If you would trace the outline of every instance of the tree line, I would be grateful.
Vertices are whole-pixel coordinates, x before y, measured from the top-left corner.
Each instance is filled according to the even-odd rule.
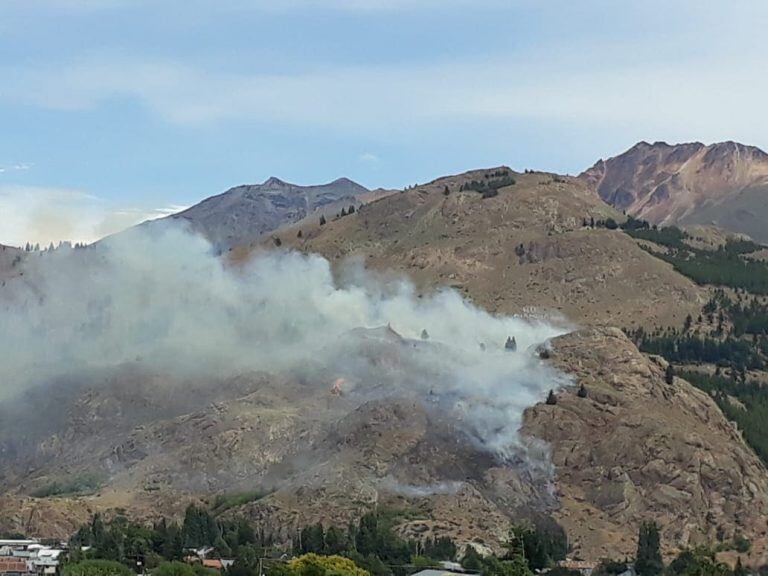
[[[370,513],[345,528],[327,527],[319,524],[303,527],[296,536],[292,559],[270,553],[270,546],[261,546],[259,533],[242,520],[216,520],[202,508],[189,507],[181,525],[162,520],[149,528],[118,517],[107,525],[97,516],[87,525],[82,527],[72,539],[72,555],[63,570],[63,576],[131,576],[135,570],[148,568],[153,576],[213,576],[214,572],[197,564],[191,565],[181,561],[188,548],[201,543],[209,545],[222,539],[235,546],[234,564],[223,571],[226,576],[340,576],[405,575],[437,564],[440,559],[454,560],[459,553],[454,542],[445,537],[427,538],[419,542],[402,540],[391,530],[395,515]],[[637,576],[748,576],[739,558],[734,569],[716,560],[716,552],[721,549],[733,549],[741,553],[749,552],[751,543],[743,537],[714,549],[701,546],[684,550],[666,566],[663,561],[659,525],[652,521],[640,524],[635,557],[622,560],[603,559],[594,571],[594,576],[617,576],[633,565]],[[461,553],[461,565],[467,570],[486,576],[531,576],[545,568],[551,576],[579,576],[579,572],[557,565],[555,561],[564,558],[567,546],[562,530],[545,530],[529,526],[515,526],[510,529],[508,538],[500,555],[482,555],[470,544]],[[115,540],[122,542],[122,556],[116,552]],[[86,544],[93,547],[87,552],[76,552]],[[155,550],[156,559],[140,553]]]
[[[460,556],[468,569],[476,570],[486,576],[532,576],[533,571],[549,567],[566,556],[567,538],[562,528],[554,522],[540,526],[524,525],[511,527],[508,547],[502,556],[481,557],[471,545],[461,552],[448,536],[433,536],[420,539],[404,539],[394,530],[401,513],[386,510],[368,513],[346,526],[325,526],[319,523],[303,527],[289,539],[293,543],[285,549],[284,539],[273,538],[274,531],[265,526],[256,528],[245,519],[224,519],[215,517],[208,509],[189,505],[181,523],[163,519],[151,525],[138,524],[119,515],[107,523],[98,515],[77,531],[70,541],[71,554],[65,576],[107,576],[102,570],[119,565],[127,569],[147,568],[161,576],[209,576],[200,564],[190,566],[183,562],[196,548],[212,547],[209,557],[234,559],[234,563],[226,570],[226,576],[258,576],[260,567],[270,576],[321,576],[326,573],[318,567],[319,558],[335,558],[335,565],[345,559],[371,576],[403,576],[426,567],[438,567],[441,560],[454,560]],[[287,553],[306,562],[292,566],[276,559]],[[321,570],[304,575],[305,570]]]
[[[754,294],[768,295],[768,263],[758,260],[747,259],[743,257],[764,247],[750,240],[736,239],[728,239],[726,243],[712,250],[692,247],[684,241],[693,239],[688,233],[675,226],[663,227],[651,226],[645,221],[628,217],[627,221],[620,226],[623,231],[634,238],[645,240],[666,247],[666,253],[646,248],[654,256],[671,264],[678,272],[703,285],[708,284],[746,290]]]

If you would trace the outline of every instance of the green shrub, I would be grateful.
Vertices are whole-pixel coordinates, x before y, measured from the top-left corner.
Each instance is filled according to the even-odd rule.
[[[197,576],[195,570],[188,564],[178,561],[174,561],[172,562],[164,562],[158,565],[151,573],[152,576]]]
[[[77,563],[65,565],[62,572],[62,576],[133,576],[133,572],[127,567],[119,562],[107,560],[86,560]]]
[[[58,496],[67,496],[91,494],[97,491],[101,486],[101,479],[98,475],[91,473],[83,473],[64,480],[56,480],[31,492],[30,495],[37,498],[42,498]]]

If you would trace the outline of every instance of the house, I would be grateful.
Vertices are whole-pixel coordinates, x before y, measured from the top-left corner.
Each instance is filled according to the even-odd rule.
[[[38,540],[28,539],[5,539],[0,541],[0,576],[14,576],[27,574],[37,576],[53,576],[58,573],[60,560],[64,552],[64,548],[56,548],[41,544]]]
[[[415,573],[410,576],[481,576],[478,574],[470,573],[463,571],[448,570],[442,569],[435,568],[431,569],[425,569]]]
[[[38,547],[34,549],[30,560],[36,573],[41,576],[49,576],[57,574],[60,560],[65,550],[37,545]]]
[[[598,562],[566,559],[562,561],[558,562],[558,567],[564,568],[570,570],[578,571],[583,576],[590,576],[598,564]]]
[[[220,572],[231,567],[234,563],[234,559],[202,559],[201,563],[203,567],[215,570]]]
[[[442,569],[449,572],[460,573],[466,573],[471,571],[464,569],[462,565],[458,562],[446,561],[440,561],[439,564]]]
[[[32,575],[35,573],[30,564],[24,559],[11,556],[2,556],[0,559],[0,576],[25,576]]]

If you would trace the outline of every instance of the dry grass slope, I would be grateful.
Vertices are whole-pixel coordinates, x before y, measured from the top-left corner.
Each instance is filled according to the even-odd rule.
[[[687,314],[697,312],[705,299],[703,291],[666,264],[644,252],[633,240],[619,231],[584,228],[583,219],[623,219],[622,215],[603,202],[587,185],[577,179],[542,173],[515,174],[516,184],[501,189],[496,197],[484,198],[475,191],[459,191],[462,185],[500,170],[493,168],[438,179],[430,183],[365,205],[353,215],[331,220],[321,227],[317,218],[308,218],[277,233],[283,247],[319,253],[338,265],[349,258],[361,259],[369,269],[398,272],[412,279],[420,290],[432,290],[448,286],[458,290],[479,305],[495,313],[561,315],[578,324],[607,324],[619,326],[665,324],[680,325]],[[234,261],[246,260],[254,248],[242,246],[231,254]]]

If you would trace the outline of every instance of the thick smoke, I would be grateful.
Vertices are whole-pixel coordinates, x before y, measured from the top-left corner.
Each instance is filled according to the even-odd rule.
[[[421,298],[407,281],[383,281],[359,270],[342,283],[334,279],[328,260],[284,251],[260,255],[244,266],[235,267],[214,255],[208,242],[175,227],[137,229],[107,240],[92,248],[29,256],[23,276],[7,282],[0,290],[0,348],[6,355],[0,366],[0,400],[59,376],[133,365],[183,378],[187,375],[217,379],[251,370],[273,373],[301,373],[308,365],[324,367],[338,378],[337,391],[364,399],[374,395],[405,393],[432,400],[437,408],[452,416],[484,449],[503,454],[531,452],[517,438],[523,411],[561,383],[563,378],[543,365],[533,351],[536,346],[565,330],[545,323],[489,315],[449,290]],[[507,337],[515,336],[518,351],[504,350]],[[329,387],[334,383],[318,376],[317,386]],[[392,349],[399,350],[396,362],[387,356]]]

